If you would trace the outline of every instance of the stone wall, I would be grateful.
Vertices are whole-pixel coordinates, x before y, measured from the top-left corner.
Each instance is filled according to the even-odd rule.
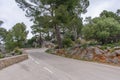
[[[15,56],[6,58],[0,59],[0,70],[4,68],[14,64],[22,61],[28,59],[28,55],[27,54],[23,54],[21,55]]]

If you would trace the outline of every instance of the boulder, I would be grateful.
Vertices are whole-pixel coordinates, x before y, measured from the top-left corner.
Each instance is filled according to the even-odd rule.
[[[96,47],[94,49],[94,53],[97,54],[102,54],[100,55],[105,54],[105,51],[102,50]]]
[[[112,58],[116,57],[116,55],[113,51],[112,53],[109,52],[104,55],[107,57]]]
[[[75,59],[80,59],[80,56],[77,54],[76,54],[71,57]]]
[[[75,55],[78,51],[79,50],[72,50],[71,53],[71,55]]]
[[[85,59],[88,60],[92,60],[94,56],[94,55],[93,51],[94,52],[93,48],[87,48],[87,50],[86,48],[87,52],[85,56]]]
[[[85,50],[83,50],[80,56],[81,60],[82,58],[83,60],[86,55],[87,51]]]
[[[98,61],[104,63],[106,62],[106,57],[102,54],[98,54],[94,55],[94,56],[93,60],[96,61]]]
[[[106,58],[106,62],[108,63],[112,63],[112,59],[110,58]]]
[[[115,58],[106,58],[106,62],[109,63],[111,63],[118,64],[120,61],[118,57],[113,57]]]
[[[116,56],[120,56],[120,50],[116,50],[115,49],[114,54],[116,54]]]
[[[94,55],[89,53],[87,53],[84,57],[85,60],[93,60]]]
[[[118,57],[114,57],[112,60],[112,61],[114,64],[118,64],[119,62],[119,61]]]
[[[43,47],[50,48],[54,48],[56,46],[51,42],[47,41],[43,41],[42,46]]]

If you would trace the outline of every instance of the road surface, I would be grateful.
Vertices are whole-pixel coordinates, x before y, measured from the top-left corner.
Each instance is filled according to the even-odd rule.
[[[27,50],[27,51],[29,54],[29,59],[20,63],[13,65],[4,69],[0,71],[0,80],[120,80],[120,67],[111,66],[102,64],[94,63],[90,62],[82,61],[71,59],[66,58],[54,55],[48,54],[44,52],[46,50],[43,48],[41,49],[35,49]]]

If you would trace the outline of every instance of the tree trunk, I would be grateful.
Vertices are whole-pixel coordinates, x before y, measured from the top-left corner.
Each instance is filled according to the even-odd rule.
[[[42,36],[41,31],[39,34],[38,41],[37,41],[39,45],[39,47],[42,47],[43,39],[42,41]]]
[[[56,23],[54,23],[55,25],[54,24],[55,33],[58,45],[59,49],[63,48],[62,47],[62,42],[60,34],[60,30]],[[54,19],[55,16],[54,11],[55,11],[54,6],[50,5],[52,9],[51,11],[51,15]],[[53,22],[53,21],[52,20],[52,22]]]
[[[50,35],[48,30],[47,38],[48,36],[48,42],[50,39]]]
[[[62,42],[60,34],[60,30],[59,27],[55,26],[55,28],[54,26],[55,30],[57,41],[59,49],[62,48]]]
[[[77,30],[74,26],[74,41],[78,40],[77,39],[78,33],[77,35]]]

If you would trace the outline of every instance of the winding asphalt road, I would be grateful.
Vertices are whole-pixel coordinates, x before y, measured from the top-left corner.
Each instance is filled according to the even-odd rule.
[[[0,71],[0,80],[120,80],[120,67],[111,66],[102,64],[94,63],[90,62],[82,61],[71,59],[66,58],[54,55],[48,54],[44,52],[47,49],[43,48],[41,49],[37,49],[25,50],[27,51],[29,55],[29,59],[20,63],[13,65],[4,69]]]

